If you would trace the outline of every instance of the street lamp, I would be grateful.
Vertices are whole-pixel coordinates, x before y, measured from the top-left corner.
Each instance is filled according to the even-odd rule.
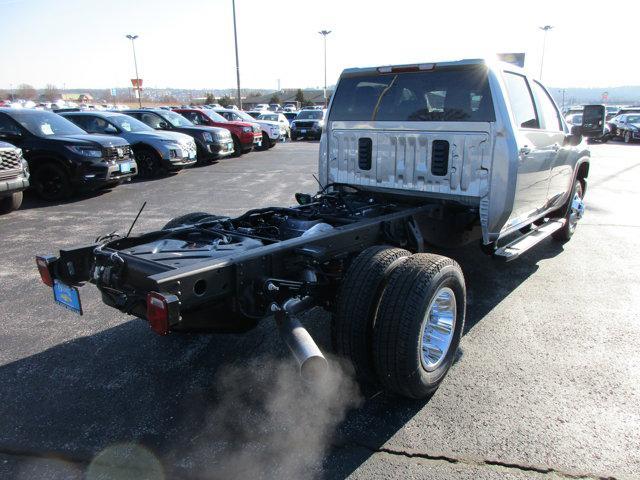
[[[242,109],[242,104],[240,82],[240,73],[239,64],[238,45],[237,36],[236,17],[235,0],[232,0],[233,19],[234,35],[235,48],[236,66],[237,88],[237,94],[238,108]]]
[[[134,42],[138,37],[138,35],[129,35],[125,35],[127,39],[131,40],[133,52],[134,63],[136,79],[136,88],[138,93],[139,107],[142,108],[141,100],[140,83],[138,72],[137,62]]]
[[[543,67],[544,59],[546,44],[546,39],[548,31],[552,30],[554,28],[550,25],[546,25],[538,28],[544,32],[543,40],[543,44],[541,62],[540,69],[540,73],[539,77],[542,82],[543,71]]]
[[[326,36],[332,32],[327,30],[323,30],[317,33],[321,34],[323,36],[324,46],[324,97],[325,109],[327,105],[327,56],[326,51],[327,53],[326,44]]]

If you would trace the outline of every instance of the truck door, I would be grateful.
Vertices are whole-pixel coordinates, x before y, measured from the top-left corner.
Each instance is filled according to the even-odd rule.
[[[514,118],[514,132],[516,139],[518,151],[518,163],[516,189],[512,214],[506,228],[526,221],[542,211],[547,206],[547,200],[550,166],[557,153],[555,139],[540,128],[541,122],[535,106],[531,89],[527,78],[523,75],[505,70],[504,75],[506,89]]]
[[[550,166],[549,183],[545,208],[559,207],[569,189],[571,189],[572,177],[571,150],[575,148],[565,143],[566,134],[557,107],[544,87],[538,81],[533,81],[532,86],[541,123],[541,133],[545,135],[545,141],[551,147],[550,157],[551,161]]]

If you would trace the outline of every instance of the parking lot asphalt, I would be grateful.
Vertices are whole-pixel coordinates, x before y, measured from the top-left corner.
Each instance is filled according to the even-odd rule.
[[[191,211],[236,215],[255,207],[292,204],[295,191],[314,192],[318,143],[287,144],[158,180],[125,184],[113,190],[51,206],[28,196],[22,209],[0,218],[0,478],[346,478],[640,478],[640,254],[640,192],[640,145],[595,144],[586,198],[587,212],[571,242],[563,245],[549,240],[511,264],[500,264],[483,255],[475,245],[448,252],[464,269],[468,292],[467,324],[456,362],[440,388],[429,401],[411,402],[374,391],[358,392],[346,375],[339,375],[332,392],[312,392],[298,382],[291,360],[268,319],[245,336],[183,335],[155,336],[145,323],[102,305],[95,287],[81,288],[85,314],[82,318],[53,305],[51,292],[39,281],[33,255],[93,241],[100,234],[126,230],[144,201],[148,203],[133,233],[161,227],[172,217]],[[315,309],[303,319],[323,350],[330,353],[327,313]]]

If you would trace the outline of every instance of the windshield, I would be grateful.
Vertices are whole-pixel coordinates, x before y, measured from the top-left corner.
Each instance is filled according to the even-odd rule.
[[[250,115],[243,111],[235,111],[236,114],[245,121],[250,122],[255,122],[255,119]]]
[[[136,119],[127,115],[118,114],[116,115],[111,115],[107,117],[108,121],[109,121],[115,125],[120,129],[127,132],[134,132],[132,133],[153,131],[153,129],[147,125]]]
[[[257,117],[262,120],[273,121],[278,121],[279,118],[277,114],[262,114]]]
[[[207,111],[202,111],[202,113],[215,122],[225,123],[229,121],[221,115],[216,112],[212,110],[205,110]]]
[[[171,111],[163,111],[160,115],[168,122],[175,127],[188,127],[195,125],[191,121],[179,114]]]
[[[44,137],[85,134],[87,133],[68,120],[54,113],[42,111],[35,112],[31,110],[22,112],[18,110],[11,112],[11,117],[19,123],[30,132],[35,135],[40,137]]]
[[[322,119],[323,117],[323,111],[319,110],[306,110],[301,112],[297,115],[296,120],[315,119]]]
[[[627,117],[627,123],[640,123],[640,115],[633,115]]]
[[[480,121],[484,122],[495,121],[495,117],[486,68],[469,68],[400,73],[376,74],[341,78],[333,100],[330,120],[351,121]]]

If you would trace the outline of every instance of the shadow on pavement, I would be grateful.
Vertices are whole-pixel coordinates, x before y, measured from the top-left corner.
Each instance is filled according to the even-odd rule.
[[[73,464],[76,472],[85,472],[96,456],[106,462],[105,455],[135,463],[136,468],[161,469],[168,478],[239,478],[256,478],[262,471],[267,478],[343,478],[350,474],[419,412],[427,402],[408,401],[373,391],[363,391],[365,401],[358,403],[348,381],[341,377],[340,390],[324,405],[302,388],[296,372],[291,369],[293,362],[274,331],[272,319],[265,319],[257,329],[245,335],[186,335],[154,336],[144,321],[133,320],[90,336],[77,339],[0,367],[0,419],[0,455],[10,453],[12,461],[0,466],[2,478],[75,478],[66,470],[58,477],[48,469],[60,462]],[[549,240],[511,264],[500,264],[481,253],[476,245],[447,253],[460,263],[465,273],[469,298],[466,333],[538,268],[537,262],[560,254],[562,246]],[[323,350],[330,350],[327,315],[318,309],[307,315],[305,322]]]

